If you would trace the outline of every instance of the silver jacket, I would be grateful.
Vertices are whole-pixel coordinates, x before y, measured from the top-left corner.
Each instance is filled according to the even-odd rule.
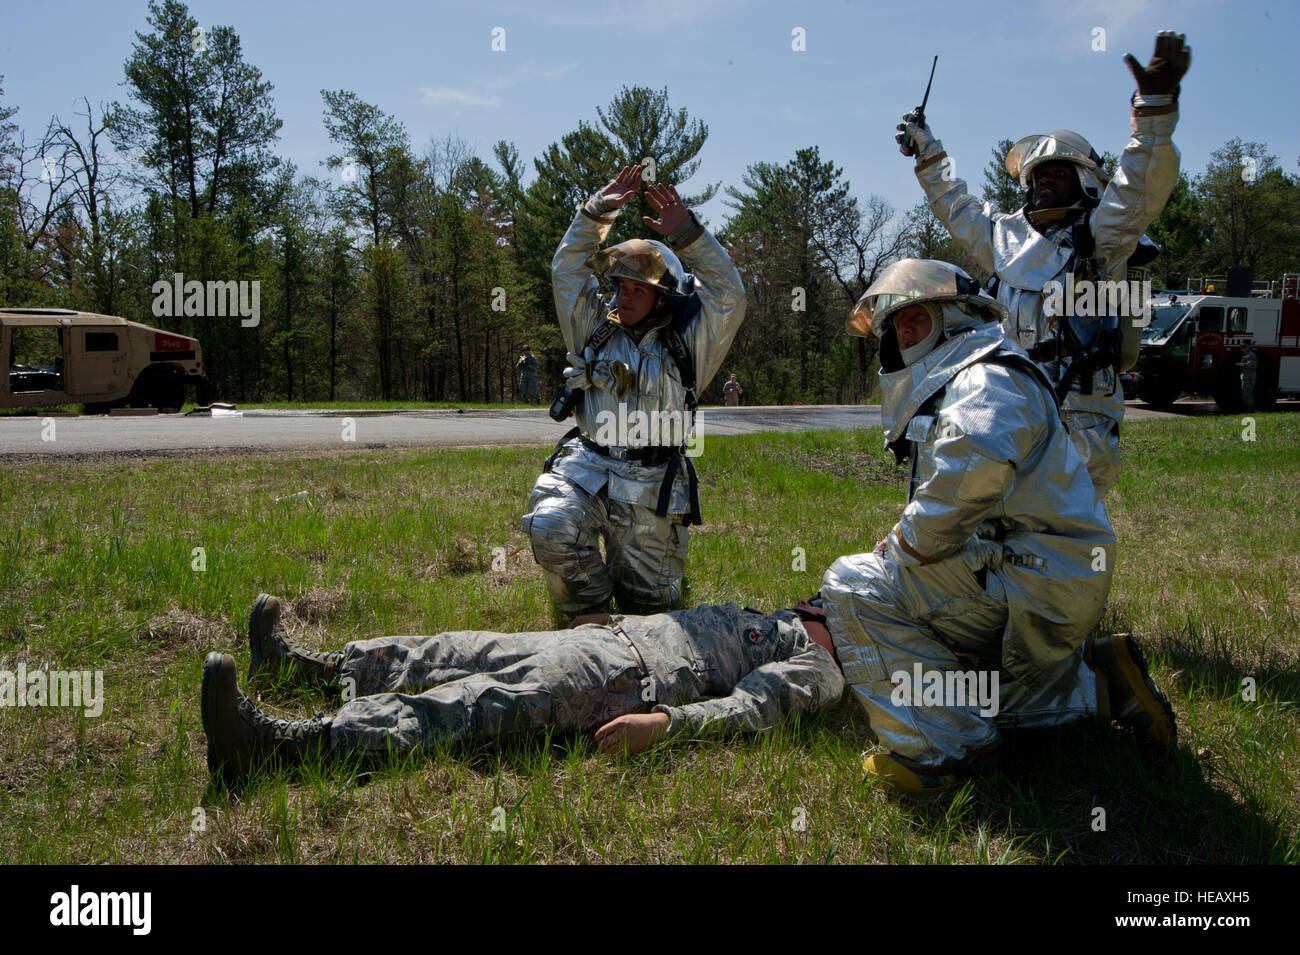
[[[1064,282],[1071,254],[1069,225],[1050,226],[1040,233],[1030,223],[1023,209],[1007,215],[991,202],[981,202],[969,194],[963,179],[945,180],[942,143],[935,143],[926,162],[918,164],[916,174],[935,215],[984,270],[998,275],[997,297],[1011,312],[1005,330],[1025,350],[1056,337],[1055,318],[1045,315],[1043,288],[1049,281]],[[1127,261],[1147,228],[1161,212],[1179,176],[1180,153],[1170,140],[1179,115],[1176,111],[1156,116],[1133,116],[1134,134],[1122,151],[1115,174],[1102,194],[1099,206],[1090,214],[1100,280],[1124,280]],[[1069,409],[1105,415],[1117,421],[1123,417],[1123,394],[1112,368],[1095,373],[1093,395],[1080,395],[1077,380],[1065,402]],[[1046,361],[1042,366],[1055,385],[1064,369]]]
[[[678,444],[686,437],[670,438],[669,418],[656,415],[671,411],[682,423],[687,411],[686,390],[660,328],[648,330],[637,344],[627,332],[617,331],[596,357],[599,362],[621,362],[636,373],[636,390],[621,396],[597,385],[587,388],[576,409],[576,423],[586,437],[596,441],[601,422],[618,421],[621,405],[623,420],[631,421],[631,412],[643,412],[650,423],[646,440],[631,446]],[[709,231],[698,228],[673,250],[694,274],[702,306],[682,335],[695,366],[697,394],[702,392],[717,373],[743,321],[746,301],[741,277],[723,248]],[[568,351],[581,354],[589,337],[610,313],[610,304],[601,296],[597,278],[587,261],[606,238],[617,216],[598,217],[587,211],[594,204],[590,201],[577,214],[552,260],[552,284],[559,323]],[[610,457],[601,457],[573,439],[551,469],[593,495],[608,485],[608,495],[614,499],[655,509],[667,464],[651,467],[619,459],[619,445]],[[683,514],[690,510],[684,461],[679,465],[668,513]]]
[[[1037,685],[1080,646],[1101,616],[1113,573],[1115,536],[1078,453],[1065,430],[1047,384],[1021,349],[1009,342],[1001,326],[987,322],[955,336],[916,364],[893,373],[882,373],[882,419],[887,441],[911,441],[912,471],[908,505],[887,540],[887,556],[901,568],[947,559],[966,547],[979,551],[982,563],[1006,587],[1008,621],[1002,644],[1002,666],[1014,677]]]

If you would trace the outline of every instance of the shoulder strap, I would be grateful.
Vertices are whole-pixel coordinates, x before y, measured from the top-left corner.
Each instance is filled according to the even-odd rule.
[[[672,357],[677,366],[684,386],[686,390],[687,410],[693,414],[698,408],[698,397],[696,393],[696,377],[694,365],[679,327],[675,323],[670,325],[665,334],[665,341]]]
[[[1088,208],[1071,226],[1071,233],[1073,252],[1068,268],[1074,273],[1077,279],[1094,280],[1098,278],[1098,271],[1095,259],[1096,251],[1095,238],[1091,229],[1091,218],[1092,210]]]
[[[591,333],[583,348],[584,355],[587,349],[591,349],[593,357],[598,354],[621,326],[611,319],[607,318]]]

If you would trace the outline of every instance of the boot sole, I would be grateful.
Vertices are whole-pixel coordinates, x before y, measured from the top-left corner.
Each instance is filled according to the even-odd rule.
[[[266,666],[267,658],[262,650],[260,638],[258,634],[261,615],[271,595],[263,593],[258,596],[250,614],[248,632],[248,639],[250,650],[250,661],[247,679],[250,684],[254,679],[256,674]]]
[[[201,717],[207,742],[207,763],[210,775],[215,778],[223,775],[224,762],[220,757],[217,747],[214,729],[218,704],[218,686],[223,665],[223,654],[213,652],[208,654],[204,662],[201,689]]]
[[[1116,665],[1134,690],[1141,710],[1154,715],[1153,703],[1162,712],[1168,724],[1167,741],[1153,735],[1152,731],[1156,729],[1156,722],[1146,729],[1143,738],[1147,741],[1172,751],[1176,748],[1177,738],[1176,719],[1171,705],[1165,695],[1155,685],[1149,675],[1149,667],[1143,652],[1130,635],[1125,635],[1123,641],[1110,641],[1112,656]],[[1138,679],[1131,679],[1136,672]]]

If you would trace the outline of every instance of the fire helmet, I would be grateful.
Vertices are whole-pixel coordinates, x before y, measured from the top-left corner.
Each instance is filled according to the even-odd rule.
[[[644,283],[654,287],[669,297],[682,297],[690,295],[694,290],[694,277],[687,273],[676,255],[663,242],[634,238],[596,252],[588,258],[587,265],[597,273],[606,275],[612,280],[624,278]]]
[[[1045,134],[1036,134],[1023,138],[1014,144],[1008,152],[1004,164],[1008,173],[1026,189],[1030,188],[1034,168],[1046,162],[1066,162],[1076,167],[1085,201],[1093,205],[1098,201],[1107,181],[1101,158],[1085,138],[1076,132],[1062,129]]]
[[[950,303],[960,306],[955,309],[941,309],[947,332],[984,320],[1003,321],[1009,314],[1003,305],[982,293],[978,282],[957,266],[940,260],[904,259],[889,265],[860,298],[850,313],[845,327],[848,334],[863,337],[873,334],[881,338],[892,326],[891,318],[909,305],[928,303]]]

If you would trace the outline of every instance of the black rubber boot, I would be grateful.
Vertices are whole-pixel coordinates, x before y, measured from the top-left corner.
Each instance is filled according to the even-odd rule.
[[[249,631],[250,662],[248,678],[251,683],[259,673],[274,674],[289,665],[291,670],[307,681],[327,687],[339,684],[343,655],[341,651],[321,653],[301,648],[290,641],[280,621],[282,604],[276,597],[262,593],[255,602],[250,616]]]
[[[252,770],[261,764],[277,760],[283,766],[297,765],[317,752],[329,751],[331,720],[317,718],[299,721],[274,720],[261,712],[237,687],[235,659],[228,654],[208,653],[204,664],[201,695],[201,713],[207,741],[207,757],[210,774],[232,787],[247,779]]]

